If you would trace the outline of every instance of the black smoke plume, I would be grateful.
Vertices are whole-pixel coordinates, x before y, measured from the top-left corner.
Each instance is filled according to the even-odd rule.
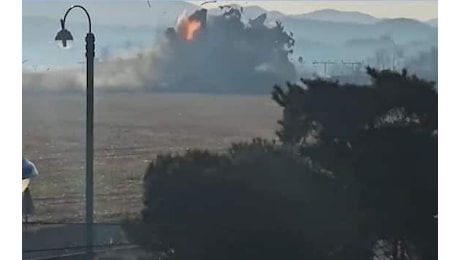
[[[292,35],[286,33],[281,23],[277,22],[272,26],[265,25],[266,13],[244,24],[240,9],[228,8],[221,16],[208,16],[206,9],[198,10],[189,16],[180,17],[176,28],[167,28],[164,37],[159,43],[152,65],[153,74],[147,88],[154,90],[169,91],[195,91],[218,92],[257,93],[269,91],[274,84],[296,79],[295,67],[289,58],[293,51],[294,41]]]

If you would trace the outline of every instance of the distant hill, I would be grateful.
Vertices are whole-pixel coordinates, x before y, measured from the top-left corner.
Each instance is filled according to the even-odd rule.
[[[384,35],[390,37],[395,43],[408,46],[415,42],[419,42],[421,46],[437,46],[437,28],[420,21],[409,19],[378,19],[369,15],[356,12],[344,12],[333,10],[323,10],[301,15],[290,16],[274,11],[269,11],[257,6],[248,6],[243,8],[243,16],[244,20],[252,19],[263,13],[267,13],[267,24],[279,19],[287,31],[293,33],[296,41],[295,50],[295,55],[300,55],[312,59],[360,59],[364,56],[371,55],[375,47],[389,45],[380,38]],[[190,13],[201,7],[185,2],[163,2],[151,1],[151,8],[144,2],[117,2],[110,6],[110,16],[106,15],[108,10],[103,8],[102,1],[84,3],[90,12],[93,20],[93,30],[96,35],[96,56],[100,57],[102,53],[110,53],[115,54],[126,51],[130,45],[133,49],[141,47],[149,47],[153,45],[157,36],[170,26],[175,26],[179,15],[185,11]],[[84,38],[87,28],[87,22],[84,14],[74,13],[68,17],[68,26],[75,38],[73,51],[62,51],[55,46],[54,39],[55,34],[59,27],[59,21],[68,6],[66,2],[41,2],[23,3],[23,59],[29,60],[24,66],[35,64],[75,64],[79,61],[84,60]],[[221,8],[209,8],[209,14],[222,14]],[[355,46],[364,47],[360,49]]]
[[[150,1],[150,7],[145,1],[126,1],[114,2],[110,6],[110,16],[107,15],[108,1],[98,1],[84,3],[91,15],[93,24],[108,25],[136,26],[145,25],[150,26],[170,24],[184,11],[191,12],[203,7],[188,2],[176,1]],[[288,17],[297,19],[323,21],[343,23],[372,24],[379,22],[379,19],[368,14],[359,12],[341,11],[330,9],[325,9],[303,14],[289,16],[277,11],[268,11],[258,6],[254,5],[252,6],[247,6],[243,8],[243,17],[248,18],[253,18],[263,13],[267,13],[267,21],[272,21]],[[22,15],[26,17],[41,17],[53,19],[59,19],[70,5],[68,1],[28,1],[23,3]],[[214,4],[207,6],[209,14],[221,14],[222,10],[218,8],[219,4]],[[86,22],[86,18],[84,15],[74,14],[68,18],[75,22]],[[431,25],[437,25],[437,18],[426,22]]]
[[[394,45],[395,44],[391,37],[385,36],[386,35],[376,38],[356,39],[352,39],[348,41],[344,44],[344,46],[356,48],[364,48],[369,47],[374,49],[378,49],[387,48]]]
[[[322,21],[345,23],[370,24],[373,24],[379,21],[379,19],[370,15],[363,13],[358,12],[340,11],[335,10],[331,9],[323,9],[325,10],[320,10],[304,14],[292,16],[293,18],[308,19]]]
[[[433,27],[438,27],[438,18],[433,18],[435,19],[431,19],[425,22],[427,24]]]
[[[410,19],[404,18],[400,18],[396,19],[385,19],[375,24],[375,29],[381,31],[385,34],[395,36],[397,41],[401,41],[405,42],[413,40],[421,40],[425,38],[433,39],[437,37],[437,28],[433,28],[433,27],[417,20]],[[422,36],[423,34],[424,38],[419,38]]]
[[[276,20],[287,16],[282,13],[277,11],[268,11],[258,6],[248,6],[243,8],[243,16],[249,18],[253,18],[263,13],[267,13],[267,19],[270,20]]]
[[[393,19],[383,19],[376,23],[376,25],[380,26],[384,26],[396,28],[402,28],[399,26],[403,26],[406,29],[426,29],[430,27],[428,25],[424,23],[414,19],[404,18],[395,18]]]
[[[389,36],[398,44],[402,44],[413,41],[431,41],[437,38],[437,29],[418,21],[409,19],[393,19],[383,20],[373,24],[344,23],[314,20],[307,20],[296,18],[286,17],[281,20],[286,29],[293,32],[296,39],[301,38],[332,44],[342,44],[352,39],[356,39],[377,38],[383,35]]]

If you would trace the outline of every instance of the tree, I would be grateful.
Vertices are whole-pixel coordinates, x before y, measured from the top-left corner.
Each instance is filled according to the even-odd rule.
[[[400,73],[387,70],[380,71],[368,68],[368,73],[373,83],[367,86],[344,85],[319,79],[303,80],[305,87],[287,83],[286,91],[277,85],[273,92],[273,98],[284,110],[283,120],[280,121],[281,129],[278,133],[280,140],[287,144],[296,145],[303,156],[311,159],[333,174],[333,176],[347,188],[349,197],[353,200],[353,210],[361,217],[362,244],[376,245],[382,242],[392,248],[389,253],[396,259],[417,255],[425,259],[435,259],[437,254],[437,223],[434,217],[437,213],[437,138],[434,134],[437,130],[437,95],[433,83],[408,75],[404,70]],[[316,136],[311,142],[306,142],[307,137]]]

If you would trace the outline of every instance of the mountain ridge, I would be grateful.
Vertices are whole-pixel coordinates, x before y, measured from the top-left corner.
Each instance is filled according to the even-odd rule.
[[[319,10],[297,15],[291,16],[297,18],[308,19],[324,21],[339,22],[346,22],[364,24],[372,24],[378,22],[380,19],[368,14],[360,12],[354,11],[343,11],[332,9],[323,9]]]
[[[177,1],[172,2],[151,2],[151,9],[145,2],[118,2],[110,6],[111,10],[111,17],[106,16],[107,11],[105,6],[100,2],[84,2],[90,12],[94,24],[101,24],[108,25],[113,24],[130,26],[147,25],[152,25],[163,20],[169,23],[176,20],[183,11],[192,12],[197,9],[206,7],[187,2]],[[267,13],[268,20],[274,20],[281,19],[286,17],[300,19],[336,22],[345,22],[363,24],[372,24],[387,18],[377,18],[367,13],[355,11],[344,11],[328,8],[300,14],[290,15],[277,11],[269,11],[257,5],[243,7],[243,17],[247,17],[252,18],[262,13]],[[23,16],[38,16],[50,18],[59,19],[69,5],[67,2],[50,2],[23,2]],[[222,13],[222,9],[218,7],[208,8],[209,14],[217,14]],[[86,17],[80,15],[76,15],[71,18],[74,21],[86,22]],[[433,25],[437,23],[437,17],[428,21],[424,21],[412,19],[422,23]],[[136,13],[136,16],[129,16],[128,13]],[[117,19],[110,18],[117,17]],[[233,6],[242,7],[237,5]]]

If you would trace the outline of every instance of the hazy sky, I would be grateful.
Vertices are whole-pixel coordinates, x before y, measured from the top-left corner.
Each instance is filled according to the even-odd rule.
[[[217,1],[224,3],[233,3],[245,6],[250,5],[257,5],[269,10],[277,10],[287,14],[293,14],[304,13],[327,8],[345,11],[357,11],[369,14],[379,18],[400,18],[398,17],[412,18],[420,20],[426,20],[436,18],[438,10],[437,9],[438,4],[437,1],[399,1],[394,0],[380,1],[365,0],[357,1],[332,1],[324,0],[322,1]],[[188,1],[195,3],[200,3],[204,1]]]
[[[385,1],[380,0],[342,1],[333,0],[311,1],[306,0],[290,1],[225,1],[217,0],[217,3],[207,5],[206,8],[212,8],[224,4],[238,4],[243,6],[256,5],[268,10],[275,10],[280,11],[286,14],[296,14],[309,12],[322,9],[333,9],[345,11],[356,11],[369,14],[379,18],[411,18],[419,20],[428,20],[433,18],[437,18],[438,6],[438,1],[423,0],[413,1],[387,0]],[[133,9],[141,7],[147,9],[147,0],[89,0],[84,1],[80,0],[23,0],[23,15],[31,14],[48,13],[62,5],[67,6],[74,3],[85,2],[85,6],[104,7],[106,16],[109,10],[114,10],[115,5],[129,7],[129,14],[125,12],[125,16],[131,14],[135,16],[142,15]],[[148,0],[152,3],[159,2],[171,2],[171,0]],[[200,1],[185,1],[199,5],[206,0]]]

